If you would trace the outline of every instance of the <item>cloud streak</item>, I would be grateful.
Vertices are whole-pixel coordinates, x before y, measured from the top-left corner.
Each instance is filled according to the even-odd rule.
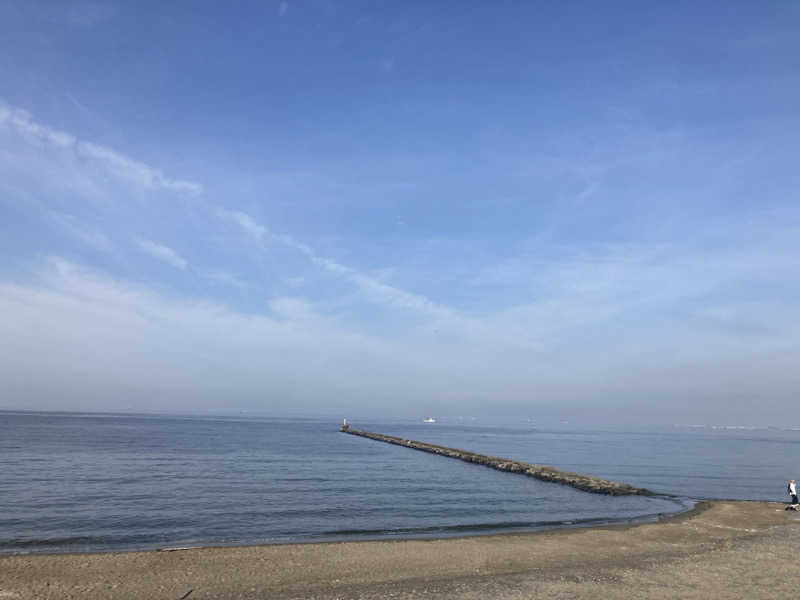
[[[216,214],[237,224],[250,238],[259,243],[271,242],[280,244],[297,251],[317,266],[332,274],[343,277],[354,284],[370,298],[390,307],[410,309],[438,319],[467,320],[464,316],[452,309],[436,303],[421,295],[412,293],[384,283],[353,268],[327,257],[321,256],[308,245],[284,234],[275,233],[244,212],[218,209]]]
[[[48,218],[59,227],[87,245],[101,252],[118,256],[119,254],[118,249],[105,233],[89,228],[81,226],[78,219],[71,215],[54,212],[50,212]]]
[[[143,252],[178,269],[184,270],[187,268],[188,262],[170,247],[145,239],[137,238],[136,241],[138,246]]]
[[[0,102],[0,127],[4,126],[14,130],[29,143],[42,144],[72,152],[78,158],[91,161],[102,167],[110,174],[123,178],[147,189],[160,189],[192,195],[197,195],[203,193],[203,186],[197,182],[166,177],[161,170],[131,158],[107,147],[79,139],[71,133],[55,129],[34,120],[31,114],[24,110],[12,107]]]
[[[154,189],[161,188],[175,192],[181,192],[196,195],[202,193],[203,189],[201,184],[194,182],[166,177],[160,170],[130,158],[106,147],[88,142],[79,142],[77,147],[78,155],[92,159],[103,165],[107,169],[114,174],[131,180],[146,188]]]

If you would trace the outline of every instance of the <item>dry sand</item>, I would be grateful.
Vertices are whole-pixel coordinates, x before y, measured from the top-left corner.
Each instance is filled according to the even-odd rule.
[[[683,515],[648,524],[432,540],[381,541],[196,549],[180,551],[57,555],[24,555],[0,557],[0,599],[162,599],[169,600],[314,598],[318,599],[427,598],[501,599],[546,598],[791,598],[800,591],[800,513],[785,511],[783,503],[715,502]]]

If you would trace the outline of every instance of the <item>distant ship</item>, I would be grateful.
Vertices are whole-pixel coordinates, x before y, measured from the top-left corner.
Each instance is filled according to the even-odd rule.
[[[423,420],[424,423],[434,423],[437,421],[432,417],[428,417]]]

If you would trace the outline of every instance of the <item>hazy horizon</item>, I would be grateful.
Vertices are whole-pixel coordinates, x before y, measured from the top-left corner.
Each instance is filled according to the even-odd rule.
[[[800,6],[793,3],[630,3],[549,5],[454,2],[375,5],[357,2],[191,3],[44,2],[11,0],[0,6],[0,365],[0,410],[223,412],[298,415],[472,416],[545,422],[766,425],[799,423],[800,273],[799,129]]]
[[[514,429],[522,431],[563,431],[567,432],[584,431],[605,431],[628,432],[636,434],[656,431],[663,432],[692,430],[733,432],[773,430],[787,432],[800,432],[800,424],[757,424],[721,422],[690,423],[609,421],[595,418],[583,419],[579,416],[573,421],[554,418],[536,419],[528,417],[503,415],[482,415],[464,416],[420,414],[396,414],[358,413],[343,417],[335,413],[299,414],[241,410],[237,412],[211,409],[202,411],[138,410],[129,409],[109,410],[74,410],[12,409],[0,407],[0,414],[19,415],[59,416],[74,418],[118,417],[143,418],[189,419],[236,421],[295,422],[327,422],[332,429],[338,429],[344,417],[350,426],[356,428],[375,425],[424,425],[435,436],[437,427],[483,430],[487,428]],[[433,418],[432,424],[425,422],[426,418]]]

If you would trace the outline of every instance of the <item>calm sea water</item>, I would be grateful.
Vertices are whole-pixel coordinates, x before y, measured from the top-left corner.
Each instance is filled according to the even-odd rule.
[[[369,538],[455,535],[640,518],[682,510],[700,498],[785,499],[785,480],[792,475],[800,432],[679,430],[666,432],[558,431],[389,423],[354,423],[361,428],[596,475],[681,496],[677,498],[607,497],[340,433],[331,421],[0,413],[0,552],[85,551]]]

